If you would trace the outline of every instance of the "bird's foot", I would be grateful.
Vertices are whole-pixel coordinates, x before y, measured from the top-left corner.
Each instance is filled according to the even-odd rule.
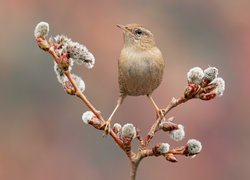
[[[111,119],[109,119],[109,121],[108,119],[104,125],[105,127],[104,126],[104,131],[103,136],[107,136],[110,132],[111,130],[110,126],[111,122]]]

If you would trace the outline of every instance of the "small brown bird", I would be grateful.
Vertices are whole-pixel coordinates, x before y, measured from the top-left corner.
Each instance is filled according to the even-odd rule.
[[[125,26],[119,24],[116,26],[123,30],[124,40],[124,46],[121,52],[118,63],[119,81],[120,96],[116,106],[106,123],[105,130],[107,134],[110,130],[110,126],[111,120],[114,114],[123,101],[126,96],[134,96],[147,95],[152,102],[159,116],[162,116],[162,111],[158,107],[151,96],[153,91],[159,86],[162,80],[165,64],[165,63],[160,50],[156,47],[155,42],[153,35],[149,30],[142,26],[137,24],[129,24]]]

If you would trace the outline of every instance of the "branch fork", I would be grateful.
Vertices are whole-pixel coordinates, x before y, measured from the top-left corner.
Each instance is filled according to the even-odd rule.
[[[225,83],[223,79],[217,77],[218,73],[218,69],[214,67],[209,67],[204,70],[198,67],[190,69],[187,75],[188,82],[183,95],[178,98],[173,98],[163,110],[162,108],[161,115],[157,116],[149,131],[145,137],[142,137],[139,129],[132,124],[127,123],[123,126],[117,123],[110,130],[109,134],[122,151],[124,151],[131,163],[131,180],[135,180],[138,166],[143,158],[155,156],[156,157],[162,157],[171,162],[178,162],[176,155],[188,156],[192,157],[200,153],[202,146],[200,142],[194,139],[189,140],[186,145],[170,149],[170,145],[167,143],[158,143],[150,149],[149,145],[156,133],[161,130],[169,134],[172,139],[176,141],[181,141],[185,135],[184,126],[173,122],[174,118],[172,117],[166,120],[164,117],[170,112],[170,110],[192,99],[210,100],[218,96],[222,96],[225,88]],[[101,131],[105,131],[105,126],[107,122],[100,113],[86,97],[83,92],[85,88],[85,85],[82,79],[71,72],[72,67],[74,63],[83,64],[89,69],[93,68],[95,61],[94,56],[90,53],[86,47],[62,35],[58,35],[53,38],[46,39],[49,31],[49,25],[45,22],[40,22],[36,27],[34,33],[38,46],[46,52],[50,53],[54,60],[55,64],[55,70],[59,81],[63,86],[67,94],[78,97],[89,109],[90,111],[83,113],[82,120],[86,123]],[[133,139],[137,139],[139,143],[138,152],[133,152],[131,148]]]

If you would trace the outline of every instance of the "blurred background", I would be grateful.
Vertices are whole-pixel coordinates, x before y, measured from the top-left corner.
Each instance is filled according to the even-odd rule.
[[[198,66],[204,69],[209,65],[219,68],[219,76],[223,77],[226,82],[226,90],[223,97],[209,101],[193,100],[180,106],[172,111],[168,116],[175,116],[175,122],[185,125],[186,137],[182,142],[176,143],[163,133],[158,133],[151,145],[160,142],[167,142],[173,147],[184,145],[188,139],[193,138],[200,140],[203,145],[202,153],[193,159],[178,156],[179,162],[175,164],[170,163],[161,158],[147,158],[140,165],[138,172],[138,179],[174,179],[233,180],[237,179],[244,180],[249,179],[249,158],[250,144],[248,139],[250,135],[249,106],[250,98],[249,94],[250,40],[250,1],[244,0],[235,1],[231,0],[212,0],[208,1],[192,0],[187,1],[165,0],[152,1],[148,0],[73,1],[63,1],[1,0],[0,13],[0,83],[0,180],[81,180],[85,179],[98,180],[129,179],[130,164],[127,158],[115,144],[110,137],[103,138],[102,133],[82,123],[81,116],[87,109],[77,98],[66,95],[62,87],[57,81],[53,68],[52,58],[38,48],[33,35],[34,28],[39,21],[47,21],[50,25],[50,35],[64,34],[77,41],[86,45],[96,58],[96,65],[91,71],[81,66],[74,66],[74,72],[82,77],[86,84],[85,94],[106,119],[114,108],[119,94],[117,78],[117,62],[123,43],[122,32],[114,25],[118,24],[139,23],[144,25],[154,33],[157,44],[163,53],[167,63],[166,71],[163,82],[153,95],[160,107],[165,107],[172,97],[177,97],[181,96],[186,85],[186,74],[190,68]],[[145,97],[128,97],[118,111],[113,120],[122,124],[131,122],[141,129],[143,136],[148,131],[155,117],[155,111],[149,100]]]

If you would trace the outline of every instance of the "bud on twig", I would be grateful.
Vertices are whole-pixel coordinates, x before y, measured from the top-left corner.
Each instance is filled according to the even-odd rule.
[[[87,111],[83,113],[82,118],[82,119],[85,124],[89,124],[89,123],[94,116],[95,116],[92,111]]]
[[[195,97],[199,91],[200,90],[200,86],[195,84],[191,82],[189,82],[187,87],[186,88],[184,92],[184,97],[189,99]]]
[[[89,124],[96,128],[97,129],[102,130],[103,126],[103,125],[100,120],[96,117],[92,111],[87,111],[83,113],[82,118],[82,119],[85,124]]]
[[[225,82],[222,78],[218,78],[218,69],[215,67],[209,67],[203,71],[201,68],[197,67],[190,69],[188,73],[187,74],[188,81],[188,85],[185,90],[184,95],[184,97],[188,99],[195,98],[199,98],[202,100],[210,100],[216,97],[217,96],[222,96],[225,89]]]
[[[136,129],[133,124],[130,124],[128,123],[124,125],[121,130],[121,138],[123,142],[124,148],[125,151],[128,157],[131,157],[132,154],[131,149],[131,144],[132,140],[136,137]]]
[[[166,132],[170,132],[170,131],[178,129],[178,124],[176,124],[170,121],[162,121],[160,125],[159,124],[159,128]]]
[[[151,150],[154,152],[155,156],[163,155],[167,153],[168,153],[169,149],[170,149],[170,145],[167,143],[161,143],[157,145]]]
[[[225,90],[225,82],[222,78],[218,77],[220,78],[216,78],[209,84],[214,84],[216,86],[215,91],[216,95],[221,96],[222,96]]]
[[[38,45],[42,50],[47,51],[48,51],[50,47],[50,43],[49,45],[48,41],[41,37],[37,37],[36,40]]]
[[[187,74],[188,82],[190,82],[194,84],[199,85],[201,83],[204,76],[204,74],[203,70],[199,67],[195,67],[191,69],[190,69],[188,73]]]
[[[223,95],[225,88],[225,82],[222,78],[218,77],[220,78],[216,78],[205,87],[203,89],[204,91],[200,93],[198,97],[203,100],[209,100],[215,98],[217,96],[219,97]]]
[[[159,126],[159,128],[166,132],[169,132],[170,137],[174,140],[177,141],[181,141],[185,136],[184,126],[180,124],[176,124],[170,121],[170,119],[167,121],[163,121]],[[172,117],[171,119],[173,119]]]
[[[85,91],[85,84],[84,81],[81,79],[82,78],[74,74],[72,74],[72,77],[80,91],[83,92]]]
[[[175,162],[173,163],[178,162],[177,158],[173,155],[175,154],[169,153],[165,155],[166,160],[170,161],[171,162]]]
[[[40,22],[40,24],[39,22],[35,28],[34,33],[35,38],[41,37],[43,38],[47,36],[49,32],[49,24],[46,22]]]
[[[70,81],[65,77],[64,78],[63,86],[66,92],[70,95],[75,95],[76,91]],[[72,74],[72,78],[74,81],[76,85],[82,93],[83,91],[84,93],[85,88],[85,84],[83,80],[78,76],[74,74]]]
[[[54,37],[55,43],[59,45],[58,48],[61,49],[66,49],[66,47],[73,41],[71,39],[64,35],[57,35]]]
[[[113,127],[113,130],[115,134],[119,137],[121,136],[121,131],[122,127],[119,123],[115,123]]]
[[[57,78],[60,84],[61,83],[62,84],[65,80],[66,76],[65,78],[64,71],[63,72],[62,68],[60,68],[58,64],[55,62],[54,63],[54,70],[57,76]]]
[[[128,123],[126,124],[122,127],[121,134],[122,138],[130,138],[131,140],[136,137],[136,129],[133,124]]]
[[[208,67],[208,68],[204,70],[204,77],[202,81],[201,86],[204,87],[206,86],[212,81],[216,78],[217,78],[218,74],[218,69],[215,67]]]
[[[83,64],[89,69],[93,68],[95,63],[95,59],[92,53],[83,45],[77,42],[74,42],[69,38],[63,35],[58,35],[54,38],[56,43],[57,45],[58,43],[58,50],[62,50],[68,53],[68,58],[69,58],[76,62],[77,64],[81,65]]]
[[[175,129],[171,131],[169,131],[169,134],[172,139],[176,141],[181,141],[185,136],[184,126],[180,124],[178,124],[178,129]]]
[[[92,53],[90,53],[86,47],[81,44],[80,44],[76,42],[71,42],[67,44],[66,49],[69,54],[70,58],[74,59],[76,62],[77,63],[80,65],[84,64],[86,67],[90,69],[93,68],[93,67],[95,63],[95,59]]]
[[[202,149],[202,146],[200,141],[194,139],[190,139],[187,143],[184,153],[186,156],[193,156],[197,154],[199,154]]]
[[[70,81],[66,80],[66,76],[65,78],[65,81],[63,83],[64,90],[65,90],[67,94],[71,95],[75,95],[76,92]]]

